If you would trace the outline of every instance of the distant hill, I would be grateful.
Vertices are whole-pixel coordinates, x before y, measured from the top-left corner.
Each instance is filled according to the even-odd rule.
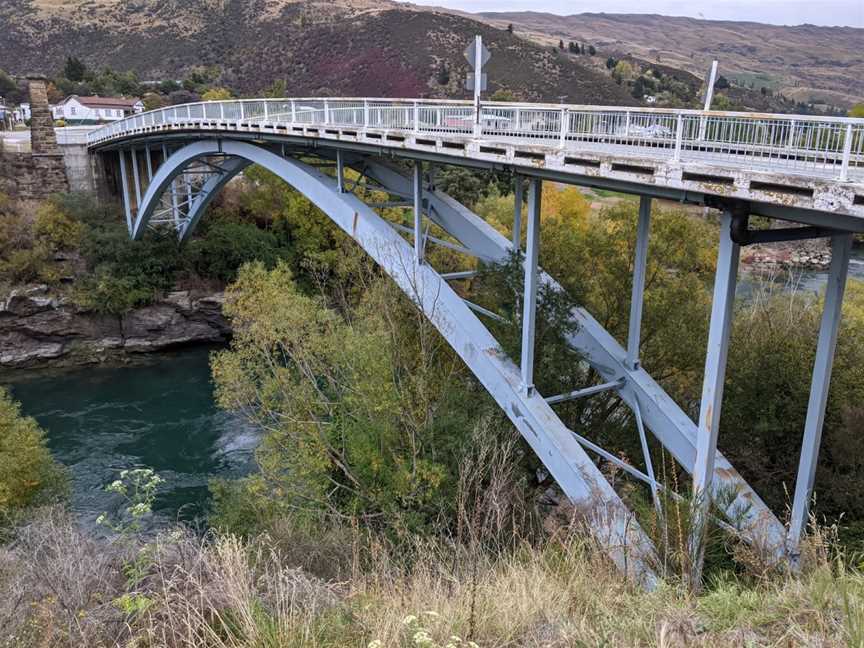
[[[569,102],[632,105],[636,101],[606,75],[547,48],[464,16],[387,1],[343,0],[328,2],[281,0],[0,0],[0,66],[12,73],[42,72],[51,75],[60,71],[67,56],[78,56],[90,67],[109,66],[118,70],[135,70],[143,80],[180,79],[195,65],[220,66],[224,83],[246,93],[256,93],[279,78],[285,80],[290,95],[402,96],[467,97],[462,85],[468,68],[462,52],[475,33],[481,33],[492,55],[488,68],[491,92],[501,88],[512,90],[521,100],[557,100],[564,94]]]
[[[849,27],[779,26],[747,22],[713,21],[655,15],[623,14],[581,14],[566,16],[535,12],[476,13],[476,17],[502,29],[511,23],[516,33],[545,44],[554,45],[560,40],[594,44],[601,58],[631,54],[641,59],[680,68],[704,78],[713,57],[720,61],[721,73],[753,87],[757,91],[764,87],[806,103],[831,103],[845,107],[864,99],[864,30]]]

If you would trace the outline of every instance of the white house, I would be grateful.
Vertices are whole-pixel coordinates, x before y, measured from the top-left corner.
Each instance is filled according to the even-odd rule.
[[[129,115],[142,112],[144,108],[143,102],[137,98],[105,97],[94,96],[82,97],[75,95],[70,95],[60,103],[52,107],[52,115],[55,120],[63,120],[67,123],[77,123],[81,124],[114,121]]]

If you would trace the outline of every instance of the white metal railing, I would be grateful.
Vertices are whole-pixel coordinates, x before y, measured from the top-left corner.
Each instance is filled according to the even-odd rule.
[[[177,125],[188,127],[205,122],[240,129],[268,126],[287,128],[296,126],[305,127],[457,134],[485,140],[508,140],[567,149],[696,162],[710,162],[741,169],[756,168],[818,176],[838,180],[864,180],[864,119],[754,113],[520,103],[482,103],[478,111],[469,101],[353,98],[287,98],[202,102],[162,108],[114,122],[87,135],[90,145],[135,133]]]

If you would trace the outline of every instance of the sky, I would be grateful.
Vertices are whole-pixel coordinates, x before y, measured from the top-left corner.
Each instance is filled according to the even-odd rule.
[[[652,13],[674,16],[686,16],[711,20],[739,20],[788,25],[808,23],[819,25],[839,25],[864,28],[864,0],[578,0],[412,0],[415,4],[434,5],[473,12],[500,11],[536,11],[565,15],[589,12],[624,13]]]

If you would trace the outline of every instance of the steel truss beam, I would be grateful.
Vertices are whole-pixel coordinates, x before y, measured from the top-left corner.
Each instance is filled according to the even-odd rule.
[[[585,516],[592,531],[618,566],[632,578],[649,588],[656,584],[656,576],[652,567],[657,562],[653,547],[635,519],[583,449],[580,441],[567,429],[541,395],[525,393],[520,369],[502,351],[500,346],[472,311],[472,305],[467,304],[428,263],[417,263],[416,251],[393,227],[353,194],[340,192],[336,179],[296,160],[288,159],[254,144],[206,140],[180,149],[159,168],[146,194],[134,228],[135,238],[140,237],[161,195],[184,167],[194,160],[218,151],[237,158],[237,169],[244,164],[256,163],[275,173],[303,194],[360,244],[422,310],[482,383],[540,458],[567,495]],[[450,218],[452,210],[437,192],[423,191],[424,197],[431,203],[426,215],[439,225]],[[410,179],[398,175],[401,186],[410,190],[418,185]],[[539,214],[539,189],[537,185],[534,192],[535,214]],[[188,236],[195,221],[190,218],[182,235]],[[200,197],[202,201],[217,191],[215,186]],[[223,182],[233,174],[227,171],[219,180]],[[462,240],[471,251],[474,246]],[[479,246],[491,250],[495,245]]]
[[[634,412],[640,412],[640,420],[687,471],[692,473],[695,465],[698,430],[694,422],[651,377],[643,368],[628,365],[627,351],[583,308],[574,308],[570,315],[576,331],[568,337],[568,342],[599,375],[605,383],[620,381],[624,384],[617,393]],[[785,555],[785,529],[774,514],[721,453],[717,451],[711,483],[712,493],[728,502],[725,512],[742,536],[767,548],[779,558]],[[480,257],[502,261],[513,251],[512,242],[479,217],[450,197],[432,188],[426,193],[432,220]],[[390,166],[364,158],[354,157],[352,164],[361,165],[370,177],[392,189],[405,191],[411,182]],[[546,273],[540,272],[540,282],[556,289],[561,287]]]

